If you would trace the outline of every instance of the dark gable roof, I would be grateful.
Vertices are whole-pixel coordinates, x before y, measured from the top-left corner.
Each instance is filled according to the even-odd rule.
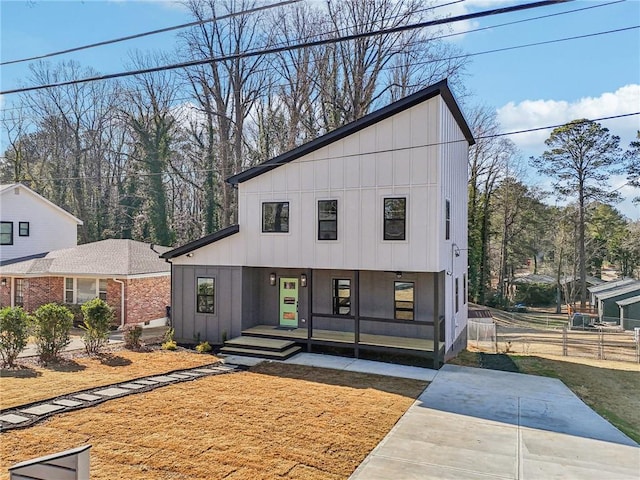
[[[233,225],[196,240],[166,252],[160,256],[161,258],[170,259],[186,254],[202,247],[223,239],[239,232],[239,225]]]
[[[236,185],[274,169],[281,165],[286,164],[315,151],[325,146],[348,136],[438,95],[443,98],[470,145],[475,143],[472,133],[448,86],[446,79],[439,82],[367,115],[358,120],[352,122],[285,153],[228,178],[226,182]]]

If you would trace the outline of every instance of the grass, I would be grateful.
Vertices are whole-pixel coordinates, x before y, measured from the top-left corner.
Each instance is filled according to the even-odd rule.
[[[426,382],[301,366],[264,363],[246,372],[208,377],[110,401],[95,407],[55,416],[45,422],[26,429],[6,432],[0,444],[0,479],[12,463],[78,446],[91,443],[91,476],[92,480],[149,479],[288,479],[346,479],[386,434],[426,386]]]
[[[94,387],[111,384],[145,376],[158,374],[178,369],[195,367],[216,362],[216,358],[209,355],[201,355],[186,351],[168,352],[159,350],[144,352],[129,351],[125,349],[95,357],[80,356],[64,362],[43,367],[33,364],[22,363],[21,369],[0,369],[0,408],[7,408],[53,397]]]
[[[640,390],[639,364],[574,357],[561,357],[549,355],[541,356],[530,356],[509,354],[518,369],[522,373],[558,378],[589,406],[635,441],[640,443],[640,408],[638,408],[638,397]],[[482,366],[479,353],[465,350],[450,363],[476,367]]]

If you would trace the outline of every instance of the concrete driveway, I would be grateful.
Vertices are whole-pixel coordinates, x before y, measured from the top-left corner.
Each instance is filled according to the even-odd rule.
[[[557,379],[450,365],[445,365],[436,375],[434,380],[396,425],[353,474],[351,480],[502,479],[523,479],[638,480],[640,476],[640,449],[638,445],[594,412]]]

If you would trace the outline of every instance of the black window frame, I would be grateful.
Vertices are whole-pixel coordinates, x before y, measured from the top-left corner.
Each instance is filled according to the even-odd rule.
[[[445,238],[446,240],[450,240],[451,232],[451,207],[450,200],[446,198],[445,203]]]
[[[393,292],[394,296],[394,319],[404,321],[415,321],[415,311],[416,305],[415,298],[415,282],[411,281],[400,280],[396,280],[394,283],[394,288]],[[411,284],[412,293],[412,297],[411,301],[403,300],[398,300],[396,293],[400,290],[407,290],[406,288],[402,289],[398,289],[398,284]],[[400,318],[398,315],[399,312],[411,312],[411,318]],[[412,307],[408,308],[405,306],[400,307],[399,304],[403,304],[405,303],[410,303]]]
[[[459,311],[459,280],[461,280],[457,277],[456,279],[455,277],[455,313],[458,313]]]
[[[342,315],[347,316],[351,315],[351,279],[347,278],[333,278],[332,281],[333,315]],[[340,282],[348,282],[349,295],[345,297],[339,295],[341,288]],[[349,310],[346,312],[341,312],[340,309],[345,307]]]
[[[333,241],[338,239],[338,199],[331,199],[329,200],[318,200],[317,204],[318,226],[317,239],[322,241],[326,240]],[[333,212],[321,209],[321,204],[333,204]],[[325,215],[330,215],[333,213],[334,219],[321,218]],[[330,226],[333,223],[333,228],[326,229],[326,225]],[[328,236],[321,236],[324,234],[328,234]]]
[[[290,206],[288,201],[284,202],[262,202],[262,233],[289,233],[290,211]],[[282,210],[279,215],[276,213],[274,217],[274,223],[272,227],[267,225],[265,215],[266,211],[265,207],[271,205],[276,205],[276,211],[279,205],[283,206]],[[282,222],[286,218],[286,228],[283,228]],[[285,205],[286,207],[286,216],[284,215]],[[278,221],[278,219],[278,215],[280,217]]]
[[[463,274],[463,279],[462,283],[463,287],[463,305],[466,305],[467,301],[467,275],[465,274]]]
[[[13,230],[14,232],[13,226],[13,222],[11,221],[0,221],[0,245],[13,245]],[[11,230],[7,233],[2,232],[2,226],[5,225],[9,225]],[[8,242],[3,240],[3,237],[7,235],[10,237]]]
[[[383,232],[383,239],[386,241],[406,241],[406,228],[407,206],[407,197],[385,197],[383,204],[383,217],[384,221]],[[389,228],[391,224],[402,224],[402,235],[389,233],[392,229]],[[394,209],[388,208],[388,202],[397,202],[402,200],[402,209]],[[399,230],[396,226],[393,230]],[[401,215],[399,214],[401,210]]]
[[[28,222],[19,222],[19,236],[22,237],[26,237],[30,236],[30,223]],[[23,233],[23,227],[26,226],[26,233]]]
[[[198,276],[196,279],[196,312],[206,314],[215,314],[215,277],[202,277]],[[200,281],[202,280],[211,281],[212,293],[200,293]],[[208,298],[211,301],[207,301]]]

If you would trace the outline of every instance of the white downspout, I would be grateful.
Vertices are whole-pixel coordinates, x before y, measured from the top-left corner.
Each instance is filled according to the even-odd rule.
[[[115,278],[113,278],[113,281],[120,284],[121,286],[121,315],[120,330],[122,330],[125,324],[125,282],[122,281]]]

